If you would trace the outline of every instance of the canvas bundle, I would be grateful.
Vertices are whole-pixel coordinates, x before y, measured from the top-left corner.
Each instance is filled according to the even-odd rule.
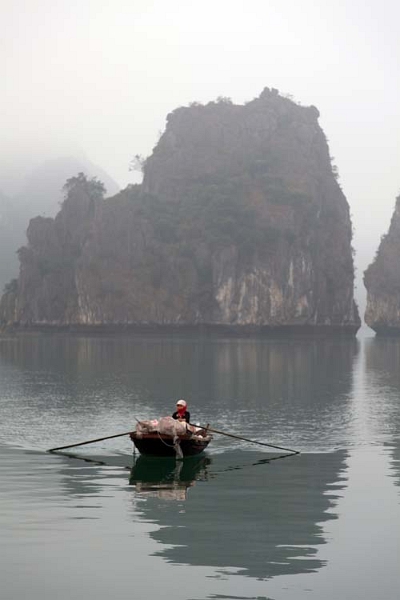
[[[155,419],[151,420],[149,420],[139,421],[136,425],[136,426],[135,430],[138,435],[139,436],[145,434],[157,432],[158,430],[159,421]]]
[[[185,435],[187,432],[186,422],[181,422],[172,418],[173,417],[167,416],[168,417],[163,417],[159,420],[158,425],[158,430],[160,434],[168,435],[174,438],[180,435]]]

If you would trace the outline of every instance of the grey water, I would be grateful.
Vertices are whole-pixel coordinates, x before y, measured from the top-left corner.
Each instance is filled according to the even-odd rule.
[[[252,600],[353,599],[396,599],[400,594],[400,339],[356,338],[285,339],[178,336],[87,336],[62,334],[0,337],[0,596],[6,600],[145,598],[172,597],[179,600],[232,599]],[[132,430],[137,419],[157,418],[172,413],[177,399],[186,398],[194,421],[248,439],[301,451],[298,455],[216,434],[205,454],[183,461],[150,459],[133,454],[128,435],[50,455],[47,449]]]

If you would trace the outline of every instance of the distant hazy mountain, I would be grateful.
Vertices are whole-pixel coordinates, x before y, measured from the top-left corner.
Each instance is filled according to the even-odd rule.
[[[0,191],[0,290],[2,291],[6,282],[12,277],[17,277],[19,266],[15,250],[24,243],[24,239],[21,234],[22,228],[22,224],[19,218],[19,214],[14,208],[12,200]]]
[[[12,196],[0,192],[0,294],[5,284],[12,278],[18,277],[19,265],[16,253],[19,247],[26,244],[26,232],[30,219],[39,215],[50,217],[54,216],[59,210],[63,195],[62,189],[66,180],[82,172],[86,174],[88,178],[97,177],[104,185],[108,196],[115,195],[119,190],[119,186],[104,170],[85,159],[79,159],[72,157],[61,157],[45,161],[26,175],[22,175],[20,181],[15,184],[16,193]],[[0,190],[2,189],[0,171]]]
[[[15,203],[27,209],[29,215],[28,219],[46,212],[46,216],[53,216],[59,211],[59,203],[63,198],[63,194],[62,189],[66,180],[82,172],[89,178],[96,177],[104,184],[107,196],[114,196],[119,190],[119,186],[104,170],[87,160],[83,160],[72,157],[62,157],[46,161],[32,171],[24,178],[19,192],[15,198]]]

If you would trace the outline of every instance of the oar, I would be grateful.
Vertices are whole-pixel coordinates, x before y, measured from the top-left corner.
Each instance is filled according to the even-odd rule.
[[[53,452],[66,449],[93,443],[105,440],[124,436],[128,435],[133,432],[130,431],[128,432],[121,433],[90,440],[89,440],[60,447],[49,449],[48,452]]]
[[[282,450],[296,454],[300,454],[300,452],[295,450],[282,447],[249,439],[244,437],[214,429],[210,427],[200,427],[207,431],[209,431],[229,437],[237,439],[251,443],[269,447]]]

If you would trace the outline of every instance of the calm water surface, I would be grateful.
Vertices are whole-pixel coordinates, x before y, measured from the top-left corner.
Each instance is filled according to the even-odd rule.
[[[400,340],[365,337],[354,339],[249,339],[182,337],[91,337],[62,335],[0,338],[0,541],[1,599],[10,600],[142,598],[275,600],[330,599],[395,600],[400,594]],[[258,441],[300,450],[302,454],[283,458],[281,452],[216,434],[206,454],[183,462],[133,456],[130,438],[121,437],[57,454],[47,454],[48,448],[132,430],[136,420],[169,415],[180,397],[187,399],[194,421]]]

